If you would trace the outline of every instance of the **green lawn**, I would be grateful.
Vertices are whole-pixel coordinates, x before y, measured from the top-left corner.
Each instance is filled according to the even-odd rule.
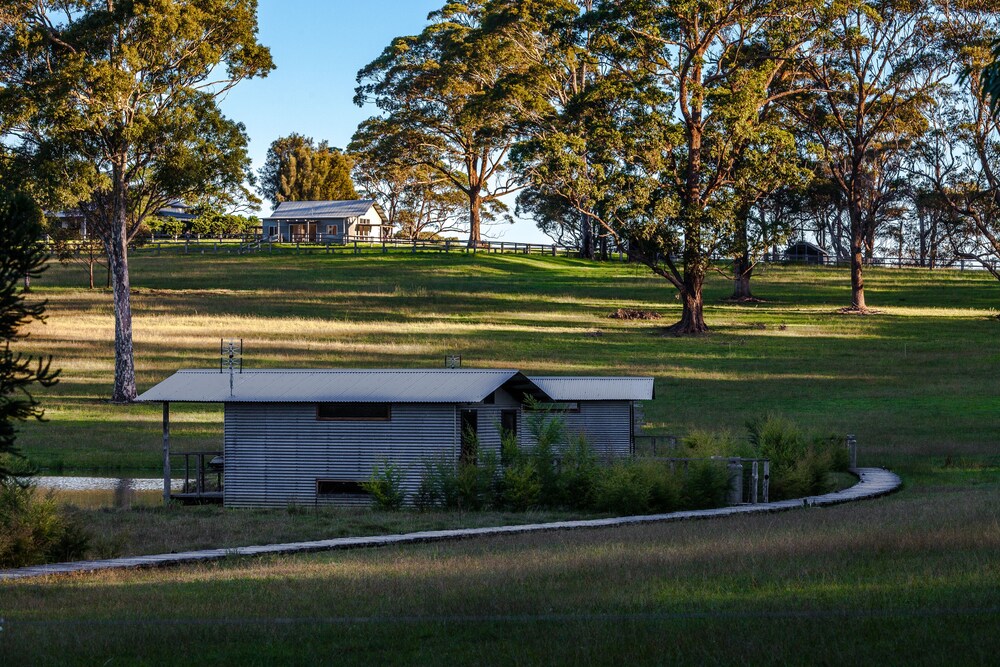
[[[882,500],[766,516],[256,560],[147,572],[113,573],[0,585],[0,664],[87,664],[289,663],[486,664],[988,664],[1000,649],[1000,363],[1000,284],[980,272],[869,271],[868,301],[882,313],[860,318],[835,313],[848,302],[848,274],[844,270],[770,267],[756,279],[761,304],[725,305],[728,285],[717,279],[706,287],[711,335],[698,338],[663,337],[660,329],[680,313],[671,290],[640,267],[531,256],[402,254],[385,256],[145,257],[134,262],[137,369],[142,390],[179,368],[215,365],[219,337],[244,337],[249,367],[440,366],[446,353],[461,353],[466,366],[516,367],[534,373],[652,374],[658,398],[645,407],[649,432],[683,434],[695,428],[741,428],[746,418],[771,409],[819,432],[858,435],[862,465],[886,465],[903,474],[905,490]],[[112,324],[109,295],[80,289],[81,273],[57,266],[37,283],[37,295],[49,298],[51,318],[23,346],[52,353],[66,370],[63,383],[42,395],[52,421],[25,426],[21,444],[41,466],[156,470],[159,447],[158,406],[109,406]],[[221,415],[216,409],[197,406],[176,412],[178,448],[219,447]],[[605,317],[618,306],[658,310],[666,320],[623,322]]]

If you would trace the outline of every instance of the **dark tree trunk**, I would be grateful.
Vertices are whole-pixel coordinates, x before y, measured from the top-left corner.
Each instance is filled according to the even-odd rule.
[[[753,264],[750,257],[747,221],[752,209],[748,206],[742,206],[736,211],[735,250],[733,260],[734,288],[731,300],[749,300],[753,298],[750,285],[753,269]]]
[[[467,245],[468,248],[478,248],[481,244],[481,214],[482,200],[478,190],[473,190],[469,195],[470,211],[470,226],[469,239]]]
[[[751,290],[751,279],[754,266],[750,259],[748,252],[744,251],[740,256],[734,258],[734,289],[732,297],[733,300],[751,300],[754,298]]]
[[[133,353],[132,318],[130,298],[130,281],[128,269],[127,244],[127,226],[126,187],[123,181],[116,179],[113,192],[112,218],[109,222],[107,251],[113,296],[115,319],[115,375],[112,402],[119,403],[130,403],[137,397]]]
[[[94,288],[94,262],[92,261],[88,262],[89,275],[89,287],[92,291]]]
[[[594,247],[593,226],[590,220],[587,216],[582,216],[581,229],[581,237],[580,258],[587,259],[593,260],[595,258]]]
[[[865,244],[865,238],[862,232],[861,217],[860,211],[852,211],[851,216],[852,232],[851,237],[851,270],[852,300],[851,309],[864,313],[867,309],[864,292],[863,267]]]
[[[690,280],[685,280],[685,288],[681,293],[683,307],[681,320],[668,328],[668,332],[677,335],[686,335],[707,333],[708,329],[704,319],[702,290],[700,280],[695,284]]]

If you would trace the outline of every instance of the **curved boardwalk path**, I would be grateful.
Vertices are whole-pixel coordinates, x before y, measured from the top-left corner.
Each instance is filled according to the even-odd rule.
[[[0,581],[116,569],[155,567],[211,561],[234,556],[251,556],[273,554],[287,554],[417,543],[544,531],[607,527],[782,511],[811,506],[824,506],[877,497],[893,492],[901,486],[901,479],[890,471],[878,468],[859,468],[852,470],[859,478],[859,483],[847,489],[827,494],[764,504],[752,504],[704,510],[683,511],[664,514],[493,527],[428,531],[379,536],[338,538],[325,540],[223,549],[214,549],[166,554],[52,564],[0,571]]]

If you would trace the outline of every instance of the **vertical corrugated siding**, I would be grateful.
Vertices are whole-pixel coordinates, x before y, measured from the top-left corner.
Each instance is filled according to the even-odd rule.
[[[317,421],[315,403],[225,404],[225,435],[224,502],[229,507],[246,507],[331,504],[368,504],[367,496],[316,496],[316,480],[363,481],[369,478],[374,467],[387,459],[405,468],[404,490],[412,495],[419,485],[426,461],[441,457],[457,460],[460,449],[460,409],[477,409],[480,452],[499,452],[501,411],[520,408],[516,400],[498,390],[495,404],[393,404],[390,421]],[[631,406],[629,401],[579,402],[580,411],[562,413],[571,437],[582,432],[598,456],[608,460],[631,454]],[[518,436],[523,447],[534,446],[528,422],[531,417],[520,411],[518,419]]]
[[[632,417],[631,402],[627,401],[578,401],[579,412],[569,412],[557,413],[564,419],[570,439],[582,434],[597,456],[605,460],[629,456],[631,452]],[[522,446],[534,447],[535,441],[531,434],[528,423],[532,418],[532,413],[521,416],[524,428],[520,431]]]
[[[386,459],[405,467],[404,489],[412,494],[419,484],[424,460],[444,455],[454,458],[456,451],[455,406],[439,404],[394,404],[390,421],[317,421],[315,404],[230,404],[225,406],[225,505],[233,507],[307,505],[322,503],[368,503],[364,496],[316,496],[316,479],[363,481],[368,479],[374,467]]]

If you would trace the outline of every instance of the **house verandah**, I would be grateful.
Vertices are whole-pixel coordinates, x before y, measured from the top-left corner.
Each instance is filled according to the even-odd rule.
[[[374,199],[361,200],[280,202],[271,215],[262,220],[264,238],[276,242],[307,243],[346,243],[350,241],[378,242],[391,236],[393,226],[380,205]]]
[[[360,484],[369,478],[374,467],[389,461],[405,469],[404,490],[410,494],[417,490],[425,461],[446,459],[456,463],[466,451],[471,434],[480,450],[499,453],[504,433],[514,435],[523,447],[534,446],[526,421],[536,403],[557,407],[570,433],[583,434],[598,454],[607,459],[632,455],[638,402],[653,399],[653,378],[529,376],[512,369],[347,369],[343,370],[259,370],[232,375],[214,370],[180,370],[139,397],[140,402],[163,402],[164,499],[222,500],[229,507],[253,507],[368,503]],[[169,402],[222,403],[224,407],[223,451],[185,453],[185,488],[179,492],[171,491],[171,458],[180,461],[170,449]],[[217,478],[221,489],[205,482]]]

